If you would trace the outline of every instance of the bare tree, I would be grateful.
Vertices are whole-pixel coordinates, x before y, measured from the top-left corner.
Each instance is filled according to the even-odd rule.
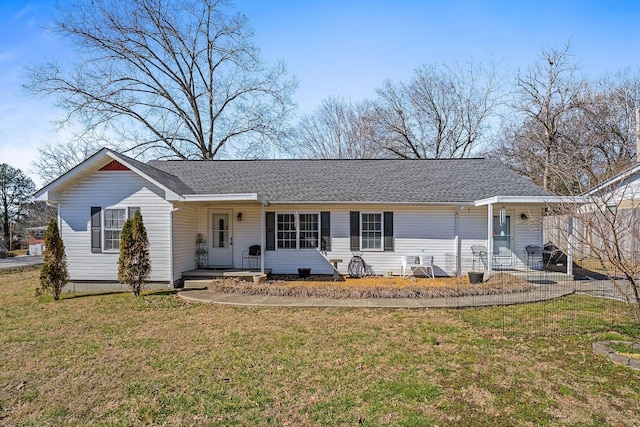
[[[37,148],[38,154],[37,158],[31,164],[35,173],[46,183],[50,182],[62,175],[86,159],[99,150],[103,146],[107,145],[116,150],[116,145],[107,143],[101,144],[92,139],[86,140],[72,140],[65,143],[53,144],[47,143]]]
[[[566,195],[579,194],[622,171],[633,163],[636,150],[634,108],[639,98],[640,78],[629,72],[619,73],[613,76],[590,82],[576,76],[576,65],[570,62],[568,50],[545,52],[538,63],[530,69],[526,79],[521,74],[518,78],[519,91],[514,106],[514,118],[503,130],[501,142],[489,155],[499,157],[503,162],[553,193]]]
[[[563,49],[542,50],[538,60],[525,71],[518,73],[515,82],[513,109],[513,121],[504,133],[502,142],[496,151],[503,161],[517,171],[527,176],[547,190],[558,193],[568,192],[562,186],[568,182],[564,178],[554,182],[553,171],[563,170],[562,163],[568,160],[566,155],[573,145],[566,136],[566,127],[572,116],[581,109],[586,83],[577,75],[578,65],[572,61],[569,49],[571,44],[567,44]]]
[[[638,177],[628,172],[623,172],[615,180],[606,182],[581,196],[580,204],[577,199],[572,202],[552,207],[556,215],[547,218],[545,225],[548,229],[547,234],[557,244],[565,250],[570,250],[582,268],[598,273],[607,279],[615,291],[612,296],[618,295],[629,303],[640,304],[640,192],[637,181]]]
[[[424,65],[417,69],[412,80],[408,83],[394,83],[387,79],[377,93],[378,97],[375,102],[375,125],[374,137],[376,144],[393,156],[408,158],[459,158],[468,157],[474,149],[491,139],[490,121],[492,117],[497,117],[498,107],[502,101],[500,80],[493,65],[489,69],[469,61],[464,67],[456,63],[451,66]]]
[[[605,180],[621,172],[630,166],[636,159],[636,121],[635,110],[640,104],[640,75],[627,70],[601,79],[592,84],[584,108],[580,129],[589,162],[587,166],[591,180],[588,187]]]
[[[379,152],[371,140],[370,113],[366,103],[355,105],[342,99],[334,97],[328,97],[323,100],[320,107],[311,115],[304,116],[295,129],[292,136],[294,149],[298,155],[308,158],[333,159],[352,159],[375,158]]]
[[[293,107],[290,97],[296,86],[296,81],[286,79],[286,71],[282,62],[270,68],[262,62],[245,17],[241,15],[229,15],[230,7],[224,0],[95,0],[90,2],[70,0],[61,8],[53,31],[72,42],[80,56],[80,61],[69,71],[57,63],[49,62],[27,68],[26,90],[33,94],[54,96],[66,113],[63,123],[82,124],[86,130],[103,132],[125,142],[132,153],[155,157],[214,159],[230,144],[235,148],[252,143],[258,147],[279,140]]]

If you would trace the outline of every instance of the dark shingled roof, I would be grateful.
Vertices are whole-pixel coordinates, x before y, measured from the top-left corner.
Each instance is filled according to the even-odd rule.
[[[178,194],[181,195],[194,193],[193,189],[192,189],[177,177],[160,169],[144,163],[114,151],[111,151],[112,154],[124,161],[130,164],[144,174]]]
[[[382,159],[378,160],[231,160],[209,161],[150,161],[148,165],[178,179],[193,192],[184,194],[217,194],[256,193],[271,203],[286,202],[420,203],[455,203],[470,202],[496,196],[551,196],[546,191],[494,160],[479,159],[423,160],[401,160]],[[166,175],[153,175],[148,170],[143,171],[161,182]]]

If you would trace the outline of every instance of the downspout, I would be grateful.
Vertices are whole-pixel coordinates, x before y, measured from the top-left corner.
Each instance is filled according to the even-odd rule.
[[[169,251],[170,261],[169,265],[170,273],[170,281],[168,287],[171,287],[175,285],[175,279],[174,275],[175,271],[174,262],[175,264],[174,255],[174,213],[182,209],[183,208],[177,208],[173,207],[170,212],[170,238]]]
[[[488,273],[492,273],[493,249],[493,205],[488,203],[487,208],[488,212],[487,227],[487,237],[488,235],[487,242],[487,269]]]

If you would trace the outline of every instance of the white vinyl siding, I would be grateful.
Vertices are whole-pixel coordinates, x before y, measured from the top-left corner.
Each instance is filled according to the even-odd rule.
[[[346,274],[349,261],[353,255],[350,249],[350,210],[365,213],[394,212],[394,251],[369,250],[363,252],[363,257],[367,263],[371,265],[376,274],[383,275],[390,271],[394,274],[400,274],[400,258],[404,255],[418,254],[423,251],[434,256],[434,268],[436,276],[454,275],[456,267],[455,258],[457,252],[456,237],[456,215],[458,219],[458,237],[462,259],[462,273],[466,275],[465,262],[472,259],[471,245],[487,245],[487,207],[482,207],[432,206],[362,205],[295,205],[286,207],[292,210],[331,211],[331,250],[326,252],[283,249],[265,252],[265,266],[272,269],[274,274],[297,274],[297,268],[312,268],[312,274],[331,274],[333,269],[328,259],[341,259],[338,268],[341,273]],[[514,265],[522,267],[526,262],[525,246],[530,244],[541,245],[541,230],[538,219],[540,210],[539,206],[517,205],[507,209],[512,218]],[[255,221],[256,238],[260,233],[259,216]],[[526,221],[518,219],[524,211],[530,218]],[[269,207],[277,212],[280,207],[273,205]],[[243,220],[243,227],[250,225]]]
[[[417,254],[424,250],[428,254],[434,256],[435,275],[454,275],[456,266],[447,258],[456,254],[456,214],[458,218],[458,229],[462,258],[471,259],[471,245],[477,244],[487,246],[487,207],[469,207],[461,210],[457,207],[418,206],[330,205],[274,205],[269,206],[267,210],[277,214],[296,215],[315,215],[321,211],[329,211],[331,216],[331,250],[324,252],[317,250],[300,250],[295,247],[262,251],[265,267],[270,268],[274,274],[297,274],[297,268],[312,268],[312,274],[332,274],[333,268],[328,259],[341,259],[338,268],[341,273],[347,273],[348,263],[352,256],[350,248],[350,210],[367,213],[394,212],[394,236],[395,248],[393,252],[375,251],[366,251],[363,256],[366,262],[371,265],[375,273],[382,275],[391,270],[394,274],[400,274],[400,257],[404,255]],[[211,209],[231,209],[233,224],[233,263],[236,268],[242,267],[242,252],[254,244],[261,245],[264,231],[261,227],[262,209],[258,203],[187,203],[174,213],[174,277],[179,278],[182,272],[195,268],[195,240],[198,233],[206,234],[210,225],[208,215]],[[538,207],[529,208],[525,205],[508,209],[513,221],[514,254],[517,258],[516,265],[526,264],[525,246],[529,244],[542,244],[540,228],[533,213],[541,211]],[[526,222],[519,219],[524,211],[531,218]],[[299,221],[296,232],[302,235],[302,227]],[[309,225],[314,236],[316,227],[310,221]],[[237,221],[237,213],[242,213],[242,221]],[[296,242],[300,245],[300,236]]]
[[[198,218],[199,208],[195,205],[185,205],[173,213],[173,281],[180,279],[182,272],[191,270],[196,268],[196,240],[198,232]]]
[[[147,230],[151,263],[150,281],[171,281],[170,221],[172,205],[163,199],[164,195],[163,191],[132,171],[97,171],[92,174],[84,175],[60,190],[60,198],[59,213],[61,234],[64,241],[71,281],[117,281],[117,271],[118,251],[91,253],[91,206],[103,207],[101,214],[104,215],[104,207],[139,207]]]

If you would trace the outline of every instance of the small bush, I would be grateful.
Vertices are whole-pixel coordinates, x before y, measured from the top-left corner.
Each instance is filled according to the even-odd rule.
[[[59,233],[56,221],[52,218],[48,226],[45,236],[45,249],[42,267],[40,273],[40,286],[36,291],[37,296],[47,293],[51,293],[55,300],[59,300],[61,292],[68,279],[68,273],[66,261],[66,257],[64,245]]]
[[[138,209],[132,218],[128,219],[125,223],[122,230],[120,242],[120,254],[118,262],[118,280],[122,283],[128,284],[136,297],[139,296],[146,283],[151,271],[151,266],[148,247],[149,245],[147,234],[140,211]]]

